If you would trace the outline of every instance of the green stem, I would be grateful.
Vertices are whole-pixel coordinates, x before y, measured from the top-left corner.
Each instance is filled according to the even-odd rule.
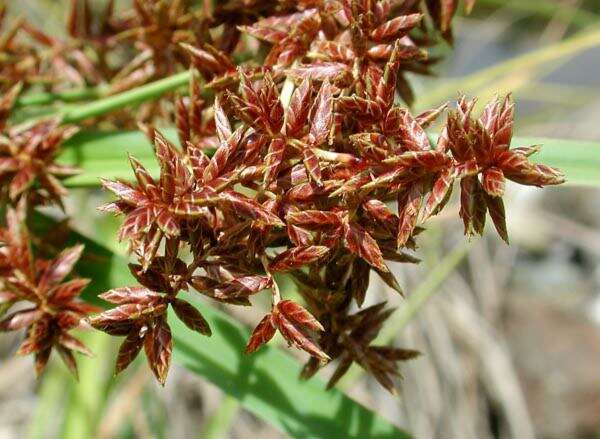
[[[15,104],[16,107],[38,106],[49,105],[57,101],[66,102],[76,102],[86,100],[99,99],[106,95],[107,86],[98,86],[67,90],[59,92],[50,92],[28,93],[18,98]]]
[[[165,93],[176,89],[187,84],[190,78],[190,72],[186,71],[151,83],[149,84],[92,102],[68,109],[62,113],[61,117],[63,123],[77,123],[89,118],[98,117],[125,106],[137,104],[154,99]]]
[[[468,253],[469,248],[469,244],[458,244],[449,254],[445,256],[435,268],[411,295],[407,299],[403,306],[399,309],[388,324],[384,328],[374,342],[386,344],[390,342],[397,334],[401,332],[412,319],[431,297],[435,293],[437,292],[444,281],[454,270],[460,263]]]

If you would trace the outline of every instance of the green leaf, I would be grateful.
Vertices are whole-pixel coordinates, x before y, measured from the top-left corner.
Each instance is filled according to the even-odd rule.
[[[159,172],[159,167],[155,159],[151,144],[141,131],[84,131],[78,133],[66,142],[59,158],[59,162],[80,167],[83,172],[79,175],[71,178],[66,182],[69,187],[98,187],[100,178],[120,178],[128,180],[132,178],[133,174],[127,157],[128,153],[134,156],[149,170],[151,174],[157,176]],[[160,131],[170,140],[177,143],[176,129],[165,129]]]
[[[69,187],[98,186],[100,178],[115,178],[132,179],[133,175],[127,159],[127,153],[131,153],[145,165],[153,175],[158,175],[159,168],[156,162],[149,142],[141,132],[128,131],[130,132],[81,132],[68,141],[60,158],[60,162],[82,167],[83,173],[66,181]],[[534,161],[557,167],[566,173],[568,185],[600,186],[600,143],[583,141],[539,138],[517,138],[512,141],[513,146],[519,146],[539,144],[543,146],[541,152],[531,158]],[[177,142],[176,129],[169,128],[162,131],[170,141]]]
[[[299,381],[300,366],[292,357],[276,348],[267,346],[253,355],[242,354],[250,332],[226,314],[196,300],[192,300],[213,328],[213,337],[205,337],[190,330],[172,314],[169,319],[175,339],[175,362],[212,382],[229,395],[239,400],[245,408],[292,437],[396,438],[409,438],[407,434],[399,430],[388,421],[337,390],[326,391],[324,382],[317,378],[306,381]],[[127,261],[82,235],[73,232],[65,245],[77,242],[85,242],[86,248],[84,256],[76,268],[79,275],[93,280],[83,296],[92,303],[107,305],[96,298],[97,294],[113,287],[136,284],[127,267]],[[37,214],[35,221],[37,232],[41,233],[53,226],[53,220]]]

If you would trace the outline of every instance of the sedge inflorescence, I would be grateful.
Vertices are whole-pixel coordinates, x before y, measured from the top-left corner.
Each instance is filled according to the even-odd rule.
[[[50,203],[61,207],[66,191],[60,181],[77,171],[55,162],[61,143],[76,131],[53,120],[14,127],[7,120],[21,86],[8,87],[0,105],[0,179],[3,198],[9,206],[6,229],[0,230],[1,281],[0,306],[3,312],[24,300],[34,307],[11,313],[0,322],[0,330],[29,328],[21,353],[35,353],[40,371],[55,346],[73,371],[76,367],[71,351],[89,352],[67,332],[83,322],[112,335],[125,337],[117,356],[116,373],[124,370],[143,349],[155,377],[164,385],[170,367],[173,342],[167,316],[170,309],[188,328],[210,337],[210,324],[182,292],[194,292],[227,305],[250,306],[253,295],[269,291],[271,310],[258,321],[245,350],[250,355],[279,333],[289,344],[311,355],[301,373],[307,379],[332,360],[337,364],[328,385],[333,386],[355,362],[392,392],[399,362],[419,355],[416,350],[376,345],[374,341],[392,310],[385,302],[363,307],[372,272],[400,294],[404,294],[387,263],[414,263],[418,237],[427,219],[442,211],[455,187],[460,189],[460,214],[466,235],[482,234],[488,215],[502,239],[508,242],[503,200],[506,180],[538,187],[563,183],[561,171],[529,161],[539,146],[511,146],[515,105],[509,96],[491,101],[477,117],[474,101],[462,96],[452,110],[446,104],[415,115],[409,108],[415,98],[407,75],[429,73],[437,60],[428,56],[427,48],[452,39],[451,23],[459,0],[231,0],[194,5],[187,1],[134,0],[132,9],[115,13],[112,0],[101,15],[92,14],[91,2],[74,0],[67,22],[68,39],[51,38],[22,20],[8,31],[2,51],[10,62],[0,63],[0,79],[10,82],[19,77],[26,89],[40,83],[52,92],[68,84],[102,85],[112,94],[191,68],[189,92],[172,101],[170,96],[143,105],[137,114],[113,115],[109,121],[113,126],[128,126],[135,118],[152,144],[161,174],[153,175],[131,155],[132,180],[103,180],[103,186],[117,197],[100,209],[124,217],[117,238],[128,243],[134,260],[128,267],[138,283],[109,290],[99,297],[116,306],[87,319],[94,309],[75,299],[88,282],[77,278],[63,282],[82,252],[78,245],[46,260],[32,253],[25,225],[35,207]],[[179,146],[157,127],[156,120],[176,123]],[[292,300],[280,284],[283,275],[292,280],[301,299]],[[437,123],[442,126],[436,138],[425,132]]]
[[[222,51],[207,44],[195,48],[185,45],[197,70],[215,93],[213,104],[208,106],[193,79],[190,95],[177,103],[176,120],[181,148],[177,147],[151,125],[142,127],[152,142],[161,171],[155,180],[134,157],[130,158],[136,182],[104,181],[104,186],[118,198],[101,209],[125,216],[118,238],[128,241],[139,262],[130,266],[140,285],[114,289],[102,296],[118,306],[90,320],[93,326],[111,334],[127,336],[117,358],[117,370],[123,370],[143,347],[156,378],[164,384],[171,359],[172,339],[166,316],[169,306],[189,328],[210,336],[208,324],[196,309],[178,296],[180,291],[193,290],[216,301],[237,305],[251,305],[250,297],[268,289],[271,295],[271,311],[258,322],[245,349],[251,354],[278,332],[289,344],[311,355],[302,372],[308,378],[331,360],[339,360],[329,383],[333,386],[355,362],[391,391],[399,362],[417,356],[417,351],[371,344],[391,311],[383,302],[362,309],[371,271],[398,292],[402,290],[385,261],[416,262],[411,254],[424,221],[444,208],[455,183],[460,186],[461,216],[467,234],[481,234],[488,213],[503,240],[507,238],[502,197],[506,179],[537,186],[562,183],[560,171],[527,160],[536,147],[510,148],[514,107],[509,96],[489,103],[479,118],[472,115],[475,102],[463,98],[449,114],[436,143],[424,131],[446,110],[444,106],[416,115],[396,99],[406,91],[404,73],[425,60],[421,48],[410,35],[417,32],[424,16],[413,7],[393,16],[392,2],[351,1],[333,2],[299,2],[299,12],[265,17],[238,29],[267,43],[264,66],[239,66]],[[277,274],[284,273],[293,280],[305,306],[289,299],[278,286]]]

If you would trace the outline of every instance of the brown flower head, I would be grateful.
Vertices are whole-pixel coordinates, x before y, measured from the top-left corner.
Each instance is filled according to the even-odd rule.
[[[37,44],[36,55],[40,71],[47,79],[48,84],[54,88],[64,88],[65,84],[69,87],[83,87],[87,85],[98,85],[105,79],[100,71],[99,64],[83,50],[83,46],[77,40],[63,40],[50,35],[35,27],[27,22],[23,22],[23,29]]]
[[[445,199],[454,178],[460,179],[461,195],[461,207],[460,214],[465,226],[465,234],[482,234],[488,211],[500,236],[508,243],[503,198],[506,178],[522,185],[542,186],[562,184],[565,180],[564,175],[557,169],[544,165],[531,162],[528,157],[539,150],[540,146],[531,146],[510,148],[513,130],[514,105],[509,94],[503,99],[495,99],[486,106],[480,118],[474,119],[471,114],[476,100],[468,101],[465,97],[461,97],[457,110],[449,115],[447,125],[438,143],[438,150],[451,152],[455,162],[453,170],[447,172],[435,183],[433,192],[429,197],[424,213],[426,217],[438,209],[440,201]]]
[[[39,57],[35,46],[31,44],[23,38],[25,21],[22,17],[11,21],[7,19],[8,13],[6,5],[4,2],[0,6],[0,92],[4,92],[13,87],[15,83],[20,82],[27,85],[37,83],[46,83],[51,82],[51,78],[43,75],[40,71]]]
[[[8,138],[3,139],[0,145],[0,160],[2,164],[2,171],[1,175],[6,185],[10,199],[14,201],[25,194],[31,194],[43,200],[52,201],[61,206],[61,198],[67,194],[59,179],[78,174],[78,170],[69,166],[62,165],[54,161],[61,142],[73,134],[76,129],[65,127],[60,127],[57,121],[39,122],[27,128],[13,128],[8,133]]]
[[[71,48],[70,57],[85,65],[83,72],[88,72],[88,79],[110,82],[129,60],[125,54],[132,50],[130,42],[121,39],[117,36],[131,27],[131,19],[126,12],[119,14],[115,14],[115,0],[109,0],[105,3],[102,10],[98,10],[90,0],[72,0],[66,24],[66,29],[70,39],[68,44]],[[88,57],[86,53],[92,53],[94,57]]]
[[[308,51],[311,43],[317,35],[321,25],[321,21],[318,9],[308,9],[304,11],[282,16],[272,16],[258,21],[251,26],[241,26],[240,30],[261,40],[273,44],[265,60],[265,65],[284,67],[291,65],[294,60],[302,58]]]
[[[323,326],[307,311],[299,305],[292,301],[288,300],[283,300],[274,305],[272,312],[263,318],[253,332],[246,348],[247,353],[253,352],[272,338],[277,328],[289,344],[305,351],[321,361],[326,362],[330,359],[311,339],[306,331],[324,331]]]
[[[204,33],[208,30],[201,10],[184,1],[148,0],[134,0],[132,10],[123,15],[129,18],[122,24],[127,27],[114,37],[119,41],[132,41],[140,52],[112,79],[112,92],[119,92],[174,73],[182,67],[187,69],[188,59],[180,44],[184,43],[194,45],[204,42]]]
[[[394,55],[403,62],[397,66],[397,89],[406,102],[410,103],[413,97],[403,73],[407,71],[427,74],[429,62],[420,42],[409,35],[414,29],[418,28],[423,16],[418,10],[409,8],[395,9],[389,1],[378,2],[364,1],[339,1],[337,8],[328,3],[323,6],[320,17],[336,17],[332,20],[324,19],[323,31],[318,38],[314,38],[307,56],[311,63],[304,62],[285,71],[294,78],[302,79],[308,77],[318,80],[327,79],[335,85],[345,88],[361,97],[372,92],[373,88],[382,80],[383,66],[390,58],[395,42],[402,48]]]
[[[37,203],[49,201],[62,206],[61,198],[66,195],[67,191],[61,183],[60,179],[77,174],[79,171],[75,168],[57,163],[55,160],[62,142],[70,137],[78,130],[74,127],[60,126],[59,119],[47,120],[19,126],[6,127],[6,121],[19,90],[19,85],[12,88],[0,101],[0,126],[2,130],[0,137],[0,180],[2,188],[12,202],[16,202],[21,197],[30,198]]]
[[[23,204],[20,213],[10,208],[7,213],[7,229],[0,229],[0,264],[2,268],[0,300],[0,312],[3,316],[0,325],[0,331],[10,331],[26,329],[26,337],[16,353],[22,355],[35,354],[36,373],[41,373],[49,358],[52,348],[56,349],[70,370],[77,377],[77,367],[73,352],[78,352],[87,355],[92,353],[80,342],[68,332],[80,326],[81,319],[91,312],[96,312],[97,308],[79,300],[78,296],[88,283],[88,279],[73,278],[65,283],[64,279],[69,275],[84,249],[82,245],[66,249],[52,260],[34,259],[28,234],[23,223]],[[27,303],[28,305],[4,316],[16,303]]]
[[[322,321],[326,322],[326,328],[318,341],[332,354],[334,359],[338,359],[338,364],[328,383],[328,388],[333,387],[348,370],[354,361],[374,376],[389,392],[394,392],[394,384],[392,378],[399,376],[397,362],[409,360],[419,355],[418,351],[381,346],[372,346],[371,342],[376,338],[385,321],[392,313],[394,309],[386,309],[384,302],[365,308],[354,314],[341,316],[336,313],[329,313],[321,317]],[[309,378],[319,369],[319,365],[315,359],[311,358],[304,367],[301,375],[305,378]]]
[[[134,360],[140,351],[144,347],[149,366],[161,384],[165,384],[171,360],[172,346],[171,331],[167,321],[167,308],[169,303],[178,317],[191,329],[209,337],[211,333],[208,323],[200,313],[190,304],[183,300],[176,298],[170,286],[164,289],[166,295],[143,286],[118,288],[105,292],[99,297],[118,306],[89,320],[92,326],[109,334],[126,337],[120,348],[116,363],[115,373],[120,373]],[[156,285],[156,279],[149,280],[156,272],[152,269],[142,274],[137,270],[138,279],[142,282],[152,283],[157,290],[161,291],[160,284]],[[152,263],[157,265],[162,264],[164,260],[156,260]],[[164,263],[159,277],[164,277]],[[137,268],[132,266],[132,271],[136,272]],[[173,267],[167,269],[172,273]]]

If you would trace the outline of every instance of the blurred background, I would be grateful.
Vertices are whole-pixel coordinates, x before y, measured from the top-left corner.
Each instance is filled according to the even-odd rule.
[[[373,303],[386,298],[399,308],[384,329],[381,340],[422,351],[422,357],[404,365],[399,397],[392,396],[358,370],[352,370],[339,386],[352,396],[414,434],[415,438],[600,438],[600,189],[571,186],[540,190],[509,186],[506,203],[511,247],[504,245],[490,229],[484,238],[465,242],[456,204],[431,222],[429,232],[423,235],[419,255],[424,261],[417,267],[393,266],[408,294],[416,294],[429,302],[413,317],[400,298],[381,283],[373,282],[367,298]],[[496,93],[513,92],[517,103],[516,135],[600,140],[600,0],[478,0],[473,15],[456,19],[455,47],[441,50],[446,59],[436,67],[437,77],[413,78],[416,112],[456,97],[458,90],[487,102]],[[158,387],[140,358],[123,376],[113,380],[112,369],[118,342],[96,332],[82,335],[97,356],[93,360],[79,359],[81,368],[79,384],[74,382],[62,364],[54,362],[41,380],[34,380],[29,358],[12,357],[20,336],[0,337],[0,438],[114,438],[240,438],[245,437],[278,438],[284,436],[249,413],[213,385],[175,365],[164,390]],[[93,220],[88,216],[103,199],[104,194],[73,191],[67,210],[81,231],[104,230],[108,244],[123,253],[125,249],[111,242],[117,224],[97,214]],[[13,13],[23,13],[50,32],[62,32],[67,1],[15,0],[6,2]],[[226,309],[250,326],[257,322],[263,311]]]

